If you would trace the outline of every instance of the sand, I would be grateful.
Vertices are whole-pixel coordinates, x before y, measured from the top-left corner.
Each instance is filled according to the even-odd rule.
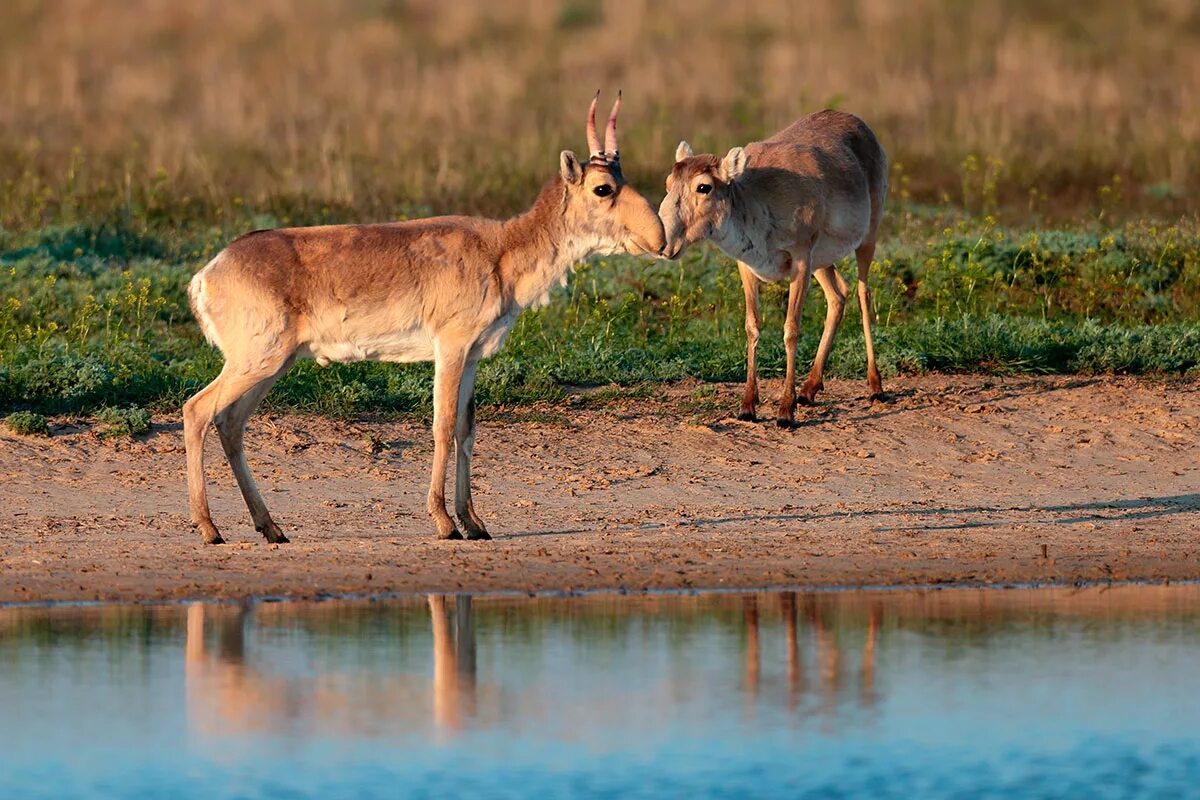
[[[476,504],[495,539],[490,542],[438,542],[424,509],[432,447],[427,422],[366,419],[347,422],[302,415],[259,414],[250,423],[246,451],[272,513],[292,542],[270,546],[255,532],[215,437],[210,435],[207,459],[214,518],[229,544],[206,547],[188,523],[181,428],[178,417],[157,419],[153,433],[139,440],[104,440],[86,424],[58,419],[50,438],[0,433],[0,602],[321,596],[340,593],[619,590],[942,584],[1058,583],[1200,579],[1200,394],[1195,383],[1115,377],[1046,377],[922,376],[890,380],[890,402],[869,404],[861,381],[830,381],[817,406],[799,409],[795,428],[735,421],[740,386],[687,384],[650,397],[601,402],[595,392],[580,392],[563,404],[488,412],[481,420],[475,459]],[[779,383],[767,381],[763,397],[776,398]]]

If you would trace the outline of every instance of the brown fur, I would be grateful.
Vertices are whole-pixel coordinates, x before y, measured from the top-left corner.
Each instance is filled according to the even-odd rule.
[[[848,287],[832,265],[853,251],[858,261],[858,292],[866,339],[869,388],[874,399],[883,394],[872,342],[868,277],[887,190],[887,157],[870,128],[859,118],[843,112],[827,110],[805,116],[767,140],[732,149],[723,159],[711,154],[693,155],[686,142],[680,144],[660,211],[667,239],[666,256],[677,259],[688,245],[706,237],[738,262],[746,301],[747,377],[740,417],[753,420],[758,396],[755,355],[759,331],[758,292],[761,281],[788,280],[789,292],[785,333],[787,360],[784,390],[776,420],[783,426],[792,423],[796,401],[811,403],[822,386],[823,370],[847,301]],[[794,368],[801,310],[811,277],[815,277],[826,295],[827,313],[824,332],[811,371],[797,398]]]
[[[227,361],[219,377],[185,404],[184,419],[191,514],[206,543],[223,541],[211,520],[204,483],[203,446],[209,423],[214,422],[257,529],[271,542],[287,541],[267,510],[246,464],[242,443],[245,421],[274,382],[297,357],[313,357],[322,363],[359,360],[434,361],[434,465],[427,507],[441,538],[462,538],[445,510],[444,479],[452,440],[457,452],[455,511],[470,538],[490,538],[470,499],[470,464],[475,430],[473,391],[477,361],[497,350],[521,309],[542,301],[576,261],[593,253],[661,251],[664,242],[661,224],[650,205],[623,180],[617,163],[579,163],[573,153],[562,153],[560,175],[546,183],[529,212],[507,222],[463,217],[444,217],[389,224],[328,226],[253,232],[234,241],[194,278],[189,289],[193,309],[207,338],[221,349]],[[605,198],[594,194],[600,184],[612,190]]]

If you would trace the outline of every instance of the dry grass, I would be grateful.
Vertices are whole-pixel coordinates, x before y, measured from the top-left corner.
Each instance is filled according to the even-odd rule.
[[[974,153],[1009,210],[1035,203],[1076,210],[1119,174],[1123,206],[1178,211],[1183,196],[1200,188],[1200,9],[1190,0],[1109,1],[961,0],[768,0],[747,4],[716,0],[358,0],[336,4],[309,0],[7,0],[0,10],[0,223],[15,228],[146,201],[207,219],[245,202],[268,209],[286,196],[333,208],[332,215],[394,216],[405,202],[468,210],[508,211],[523,205],[566,147],[582,149],[582,114],[594,88],[626,89],[624,139],[628,173],[654,193],[679,137],[717,150],[770,132],[803,112],[835,104],[871,121],[902,168],[895,181],[919,200],[973,200],[963,160]]]

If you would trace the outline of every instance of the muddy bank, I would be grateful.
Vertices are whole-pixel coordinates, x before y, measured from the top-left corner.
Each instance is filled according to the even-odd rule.
[[[565,405],[488,414],[476,445],[476,503],[495,538],[493,542],[436,542],[423,508],[431,449],[427,426],[417,422],[340,422],[304,416],[260,415],[251,420],[246,449],[268,503],[292,544],[268,546],[254,531],[214,435],[209,439],[208,462],[214,517],[230,545],[204,548],[187,521],[181,429],[177,419],[159,420],[153,434],[141,441],[103,441],[85,426],[58,426],[50,439],[0,435],[0,601],[313,595],[325,592],[706,588],[1200,578],[1200,464],[1197,460],[1200,396],[1195,384],[1119,378],[998,378],[935,376],[891,380],[892,402],[870,406],[859,381],[832,381],[819,406],[800,410],[796,429],[736,421],[738,386],[682,386],[656,398],[598,399],[586,394]],[[767,381],[765,395],[773,399],[779,385]]]

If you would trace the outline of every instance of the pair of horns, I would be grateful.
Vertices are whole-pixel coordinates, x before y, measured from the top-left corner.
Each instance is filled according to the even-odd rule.
[[[597,91],[589,110],[586,132],[588,145],[590,152],[590,158],[600,158],[606,160],[619,161],[619,152],[617,136],[617,118],[621,103],[621,91],[618,96],[613,106],[606,127],[604,145],[602,149],[596,128],[596,110],[600,92]]]

